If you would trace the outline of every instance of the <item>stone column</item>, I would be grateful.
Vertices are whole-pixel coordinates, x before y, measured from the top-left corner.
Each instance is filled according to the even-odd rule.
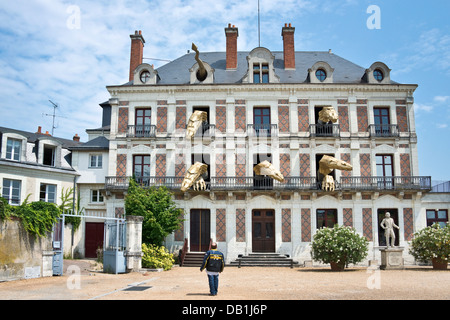
[[[143,216],[133,216],[129,215],[125,217],[127,222],[126,231],[126,248],[125,252],[127,272],[137,272],[141,269],[142,265],[142,230]]]

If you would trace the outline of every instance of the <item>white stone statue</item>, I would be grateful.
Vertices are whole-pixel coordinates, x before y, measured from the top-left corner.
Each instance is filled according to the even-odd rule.
[[[388,247],[390,246],[389,243],[390,238],[391,240],[391,247],[395,247],[395,234],[393,229],[394,227],[398,229],[400,228],[395,224],[394,220],[390,217],[390,213],[386,211],[385,217],[382,221],[380,225],[385,231],[386,245]]]

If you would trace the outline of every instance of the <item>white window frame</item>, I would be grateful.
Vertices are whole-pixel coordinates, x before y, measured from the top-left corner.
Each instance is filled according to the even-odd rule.
[[[42,201],[56,204],[57,200],[57,186],[52,184],[41,183],[40,185],[39,194],[39,200]],[[43,198],[41,197],[42,187],[45,187],[45,197]],[[53,199],[49,198],[49,195],[53,193],[54,194]],[[51,192],[50,188],[54,188],[54,192]]]
[[[103,195],[102,195],[100,190],[96,189],[92,189],[91,192],[91,203],[104,203],[104,199]]]
[[[103,155],[101,154],[90,154],[89,157],[89,161],[88,168],[93,169],[101,169],[103,165]],[[94,159],[94,167],[92,164]],[[100,162],[99,160],[100,158]]]
[[[5,157],[6,159],[16,161],[20,161],[21,159],[22,140],[11,138],[7,138],[6,152]],[[11,148],[9,152],[8,149]],[[8,157],[8,153],[10,153],[9,155]]]
[[[21,199],[21,192],[22,184],[21,186],[22,181],[20,180],[11,179],[3,178],[2,187],[2,197],[3,197],[7,200],[10,205],[20,205]],[[13,192],[14,188],[12,184],[14,182],[19,182],[18,190],[18,199],[13,199]],[[9,186],[5,186],[5,181],[9,181]],[[13,200],[17,201],[17,203],[13,203]],[[4,192],[7,191],[7,193]]]

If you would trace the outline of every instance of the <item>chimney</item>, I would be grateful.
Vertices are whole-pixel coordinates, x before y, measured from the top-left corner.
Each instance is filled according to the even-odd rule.
[[[136,29],[135,34],[130,35],[131,41],[130,67],[129,77],[129,81],[132,81],[133,79],[134,70],[141,64],[142,64],[143,58],[143,49],[145,41],[142,35],[142,34],[141,30],[137,31]]]
[[[225,28],[226,42],[226,69],[229,70],[233,70],[237,69],[237,47],[238,29],[234,25],[228,24],[228,28]]]
[[[73,137],[73,141],[78,142],[80,141],[80,138],[76,133]]]
[[[285,69],[288,69],[295,70],[295,57],[294,38],[294,34],[295,28],[291,26],[291,23],[287,24],[286,22],[285,25],[282,29],[283,44],[284,58],[284,65]]]
[[[37,130],[36,134],[42,134],[41,129],[42,131],[42,127],[40,126],[38,126],[38,132]]]

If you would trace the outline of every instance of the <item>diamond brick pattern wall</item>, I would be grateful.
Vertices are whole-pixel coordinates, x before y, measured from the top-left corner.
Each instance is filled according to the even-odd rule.
[[[404,229],[404,233],[405,241],[411,241],[413,237],[414,228],[413,221],[414,220],[413,215],[413,209],[411,208],[405,208],[403,209]]]
[[[363,208],[362,216],[363,224],[363,234],[368,240],[369,241],[373,241],[372,221],[372,208]]]
[[[282,209],[282,242],[291,242],[291,209]]]
[[[216,130],[217,130],[222,133],[226,133],[226,125],[227,121],[226,110],[226,106],[216,106]]]
[[[128,108],[126,107],[121,107],[120,109],[119,107],[118,124],[118,133],[126,133],[128,129]]]
[[[298,108],[298,131],[301,132],[308,132],[309,130],[309,120],[308,105],[299,105]]]
[[[219,153],[217,154],[216,155],[216,159],[215,163],[216,167],[216,177],[226,177],[227,172],[226,171],[226,154],[224,153]]]
[[[285,105],[281,105],[283,106],[278,106],[278,122],[279,132],[288,133],[289,131],[289,106]]]
[[[157,132],[167,132],[167,107],[158,107],[157,110]]]
[[[357,106],[357,113],[358,127],[358,131],[361,132],[366,132],[368,127],[368,119],[367,106]]]
[[[280,154],[280,170],[281,174],[285,177],[289,177],[291,172],[290,161],[290,154],[288,153],[283,153],[285,154]]]
[[[124,218],[124,208],[122,207],[116,207],[115,210],[115,218]]]
[[[166,154],[156,154],[156,176],[161,177],[165,177],[166,175]]]
[[[236,242],[245,242],[245,209],[236,209]]]
[[[216,241],[225,242],[226,240],[226,209],[216,209]]]
[[[310,154],[302,153],[304,154],[299,154],[300,170],[300,176],[303,177],[309,177],[311,176],[310,169]]]
[[[371,175],[371,160],[370,162],[371,157],[370,154],[360,154],[360,175],[363,177],[370,177]]]
[[[302,208],[301,211],[301,228],[302,232],[301,236],[302,242],[310,242],[311,240],[311,213],[310,209],[306,208]]]
[[[116,172],[116,176],[121,177],[127,176],[126,175],[127,163],[127,155],[125,154],[118,154],[117,157]]]
[[[410,156],[409,154],[408,154],[400,154],[400,162],[401,172],[401,176],[411,176]]]
[[[353,221],[352,208],[343,208],[343,225],[346,226],[353,227]]]
[[[237,131],[246,132],[246,107],[244,106],[236,106],[235,109],[235,130]]]
[[[341,153],[340,158],[341,160],[346,162],[350,164],[351,164],[351,159],[350,153]],[[352,171],[350,171],[340,170],[341,176],[346,177],[350,177],[352,175]]]
[[[348,107],[346,106],[338,106],[339,123],[341,132],[349,132],[349,120]]]
[[[245,177],[246,175],[246,155],[244,154],[236,154],[235,165],[235,176],[238,177]]]
[[[407,132],[409,131],[408,126],[407,114],[405,106],[398,106],[396,107],[397,121],[398,127],[400,132]]]
[[[184,154],[176,154],[175,157],[175,176],[178,177],[184,177],[186,169],[185,161],[185,157]]]
[[[186,107],[182,106],[178,106],[180,107],[176,107],[176,129],[186,129],[187,120]]]

